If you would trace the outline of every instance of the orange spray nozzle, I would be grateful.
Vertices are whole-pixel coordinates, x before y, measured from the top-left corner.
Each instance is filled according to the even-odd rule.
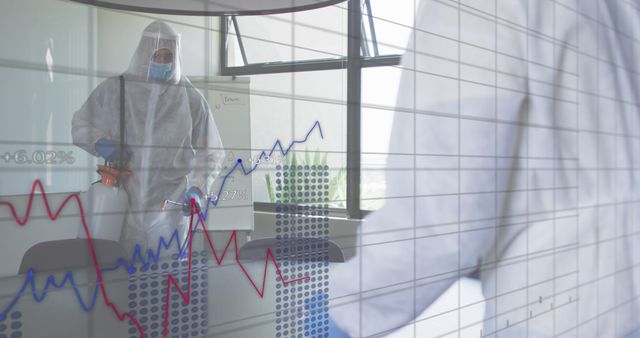
[[[120,179],[125,179],[133,175],[132,171],[126,170],[122,170],[120,169],[98,164],[98,172],[101,176],[100,182],[108,186],[117,186]]]

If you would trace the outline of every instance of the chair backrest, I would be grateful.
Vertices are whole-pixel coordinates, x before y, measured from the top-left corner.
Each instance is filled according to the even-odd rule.
[[[88,243],[87,239],[68,239],[52,241],[42,242],[30,247],[23,257],[19,270],[19,274],[26,274],[30,268],[39,272],[48,271],[73,270],[80,268],[85,268],[93,265]],[[92,241],[99,262],[102,267],[107,267],[114,266],[117,262],[119,258],[125,258],[125,253],[119,242],[99,239],[93,239]]]
[[[275,248],[278,242],[283,240],[275,238],[265,238],[253,240],[245,244],[239,251],[239,258],[245,260],[264,260],[268,248]],[[330,240],[326,240],[328,243],[328,248],[329,262],[336,263],[344,262],[345,260],[344,254],[341,248],[334,242]],[[299,251],[297,254],[293,252],[287,257],[278,257],[278,259],[300,260],[304,259],[305,251]],[[312,253],[308,249],[306,253],[311,257],[315,257],[316,258],[311,260],[316,260],[320,259],[320,255]],[[304,242],[305,239],[299,237],[289,239],[292,245],[301,240]],[[312,239],[316,241],[318,239]]]

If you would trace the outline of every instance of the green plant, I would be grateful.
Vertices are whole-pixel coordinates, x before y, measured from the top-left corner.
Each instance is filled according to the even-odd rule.
[[[286,171],[288,177],[296,177],[299,171],[307,171],[310,173],[315,172],[316,174],[323,173],[327,170],[327,156],[326,152],[322,157],[320,152],[316,151],[312,158],[309,152],[305,150],[304,158],[300,159],[295,153],[290,153],[284,158],[283,171]],[[329,179],[328,194],[328,199],[331,207],[344,208],[346,196],[346,171],[341,169]],[[296,203],[295,199],[285,198],[289,194],[278,194],[278,186],[270,174],[265,174],[266,187],[270,203]],[[293,183],[285,185],[280,185],[281,192],[286,192],[294,189]],[[306,192],[305,188],[295,187],[297,191]]]

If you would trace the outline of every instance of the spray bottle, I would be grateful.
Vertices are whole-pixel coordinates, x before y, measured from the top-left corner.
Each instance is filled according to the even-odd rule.
[[[123,186],[123,181],[133,174],[127,168],[127,164],[130,158],[131,152],[126,149],[125,137],[126,133],[125,112],[125,77],[119,75],[120,85],[120,130],[119,155],[117,160],[110,160],[111,156],[105,157],[105,164],[97,166],[97,171],[101,178],[98,182],[92,184],[88,192],[84,194],[83,203],[86,207],[85,210],[90,212],[86,216],[88,231],[91,238],[119,241],[128,207],[128,195]],[[88,238],[85,229],[81,226],[78,232],[78,238]]]
[[[97,165],[97,172],[100,174],[101,178],[98,182],[94,183],[84,195],[83,202],[86,207],[87,215],[87,224],[92,239],[102,239],[115,241],[119,241],[128,205],[128,196],[123,186],[123,180],[131,176],[132,172],[123,168],[116,162],[105,162],[105,165]],[[78,238],[87,238],[84,228],[81,225],[78,234]]]

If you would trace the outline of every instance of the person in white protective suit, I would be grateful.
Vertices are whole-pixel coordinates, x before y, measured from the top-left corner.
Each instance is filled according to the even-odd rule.
[[[403,74],[391,137],[387,184],[387,199],[384,207],[370,215],[359,229],[356,257],[331,269],[329,318],[339,329],[332,337],[374,337],[387,335],[414,322],[416,338],[450,334],[462,337],[640,337],[640,53],[640,8],[635,2],[611,0],[576,1],[498,0],[494,2],[422,0],[417,14],[415,30],[402,62]],[[437,318],[419,318],[420,314],[460,278],[475,275],[479,278],[486,301],[483,330],[475,329],[466,314],[480,306],[460,297],[459,304]],[[437,333],[425,329],[425,323],[438,327],[437,320],[454,317],[460,322],[459,331]]]
[[[131,157],[127,165],[134,174],[125,180],[124,187],[128,194],[129,204],[121,239],[125,249],[131,253],[138,244],[146,257],[147,248],[156,251],[161,236],[167,241],[177,228],[180,240],[184,242],[188,231],[188,218],[179,210],[161,210],[162,201],[168,200],[189,202],[192,197],[198,200],[209,193],[211,185],[221,170],[224,154],[219,134],[207,101],[183,73],[180,37],[171,27],[157,20],[146,27],[127,71],[123,74],[125,81],[125,140],[127,148],[126,154],[119,154],[120,126],[120,81],[118,77],[109,77],[95,89],[81,108],[75,113],[72,123],[73,143],[90,153],[110,160]]]

